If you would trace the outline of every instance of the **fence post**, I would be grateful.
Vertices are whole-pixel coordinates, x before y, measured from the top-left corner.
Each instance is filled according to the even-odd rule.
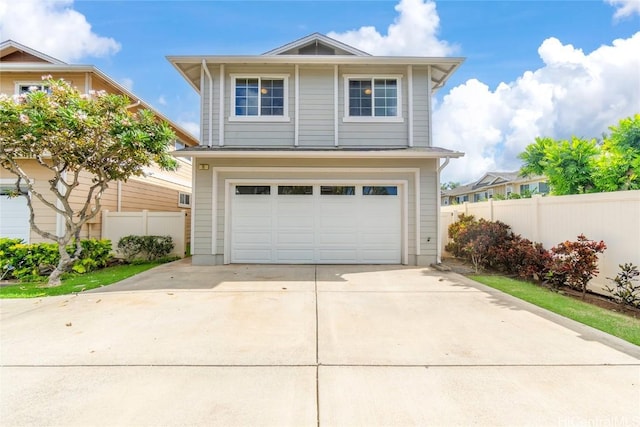
[[[103,239],[108,233],[109,210],[102,210],[102,214],[101,235],[101,239]]]
[[[148,210],[142,210],[142,227],[143,235],[148,235]]]
[[[542,196],[540,195],[533,195],[531,198],[531,204],[532,202],[531,210],[533,213],[533,221],[534,225],[533,232],[533,236],[532,240],[535,242],[540,242],[540,227],[539,220],[540,222],[539,207],[539,202]]]
[[[494,211],[493,198],[489,198],[488,200],[489,204],[490,217],[490,221],[494,221]]]

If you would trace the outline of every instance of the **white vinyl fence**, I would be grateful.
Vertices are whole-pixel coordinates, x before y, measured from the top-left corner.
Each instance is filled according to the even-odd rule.
[[[171,255],[175,255],[183,258],[185,254],[185,222],[186,214],[184,210],[175,212],[152,212],[145,210],[138,212],[111,212],[107,210],[102,210],[102,238],[111,240],[112,244],[113,250],[117,250],[117,245],[120,238],[130,235],[136,235],[140,236],[145,235],[171,236],[174,244],[174,249]]]
[[[606,278],[615,276],[619,271],[618,265],[630,262],[640,266],[640,190],[564,196],[535,196],[529,199],[495,201],[491,199],[487,201],[442,207],[441,214],[442,250],[449,240],[447,230],[449,225],[457,220],[458,215],[462,213],[494,221],[499,220],[509,225],[514,232],[535,242],[540,242],[548,249],[566,240],[576,241],[579,234],[583,234],[591,240],[603,240],[607,246],[606,251],[599,256],[599,275],[592,280],[590,288],[597,291],[610,282]]]

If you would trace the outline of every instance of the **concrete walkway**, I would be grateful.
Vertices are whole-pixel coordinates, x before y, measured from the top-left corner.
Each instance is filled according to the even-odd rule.
[[[234,266],[196,267],[182,261],[159,267],[115,285],[74,296],[27,300],[0,300],[0,426],[157,426],[161,425],[284,426],[539,425],[581,426],[640,425],[640,348],[536,308],[457,275],[409,266]]]

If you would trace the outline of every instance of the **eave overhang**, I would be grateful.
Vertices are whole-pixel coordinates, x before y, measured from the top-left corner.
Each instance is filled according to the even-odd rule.
[[[432,73],[433,91],[443,87],[447,80],[460,66],[464,62],[464,58],[456,57],[420,57],[398,56],[363,56],[341,55],[276,55],[272,56],[254,55],[252,56],[167,56],[167,59],[198,93],[200,92],[200,71],[203,63],[208,66],[229,65],[267,65],[271,64],[288,65],[355,65],[378,66],[384,65],[417,66],[431,66]]]
[[[203,146],[182,149],[172,152],[172,156],[179,157],[208,158],[231,158],[254,159],[259,158],[276,159],[298,159],[302,158],[311,159],[425,159],[458,158],[464,156],[463,152],[454,151],[436,147],[422,148],[376,149],[352,149],[346,148],[324,149],[313,149],[299,148],[285,149],[235,148],[213,148]]]
[[[0,72],[41,73],[48,74],[55,73],[59,74],[64,73],[91,73],[98,77],[133,101],[139,101],[141,106],[146,109],[153,111],[156,116],[162,120],[170,124],[174,129],[180,133],[181,139],[186,145],[197,146],[199,142],[197,138],[146,102],[119,83],[94,66],[90,65],[72,64],[23,63],[17,62],[0,62]]]

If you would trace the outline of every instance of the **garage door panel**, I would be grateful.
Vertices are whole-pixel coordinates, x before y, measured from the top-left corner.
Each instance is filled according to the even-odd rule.
[[[402,234],[400,197],[396,195],[362,195],[362,186],[350,186],[356,194],[340,195],[319,194],[320,184],[313,186],[313,194],[295,195],[272,191],[270,195],[236,195],[232,191],[231,216],[232,227],[231,246],[231,262],[352,264],[359,263],[399,263],[401,259]]]
[[[276,251],[276,262],[283,263],[314,263],[314,250],[310,249],[280,249]]]
[[[280,230],[277,235],[276,243],[279,244],[299,244],[297,245],[303,244],[308,246],[306,247],[312,247],[314,242],[314,235],[313,231],[299,230],[291,229],[286,231]]]
[[[24,196],[10,198],[5,195],[0,195],[0,237],[15,238],[21,239],[25,242],[29,242],[30,237],[29,210],[26,199]]]

